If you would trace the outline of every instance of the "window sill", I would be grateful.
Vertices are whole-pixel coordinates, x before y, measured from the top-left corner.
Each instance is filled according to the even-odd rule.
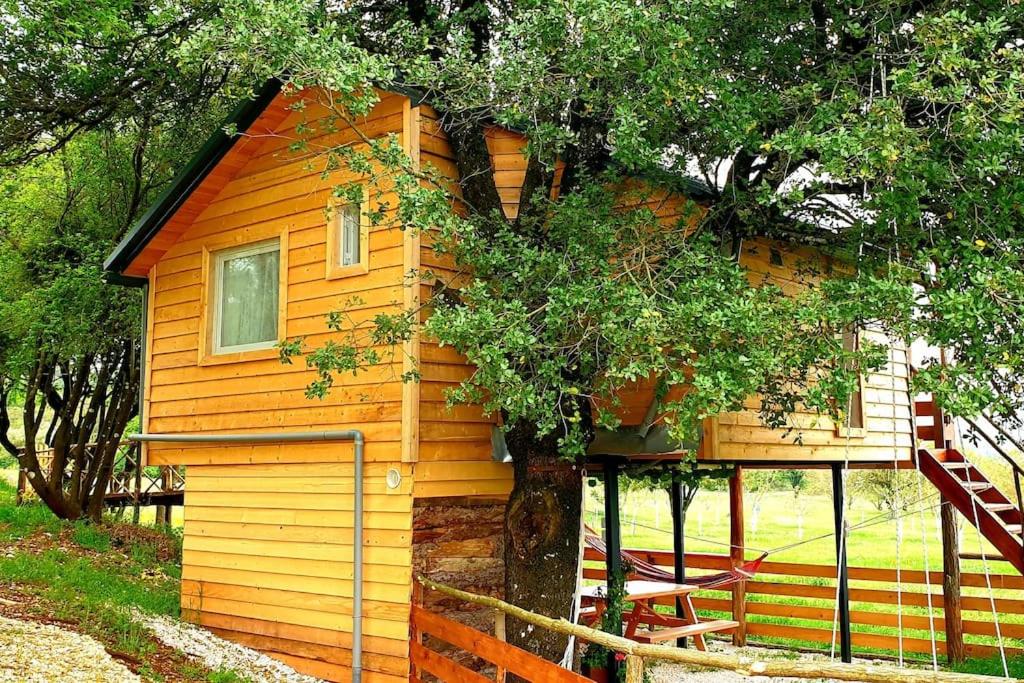
[[[275,359],[279,357],[280,353],[275,341],[275,347],[255,349],[242,351],[221,353],[208,353],[200,356],[198,366],[208,366],[260,360]]]
[[[346,266],[328,267],[326,275],[326,279],[331,280],[368,274],[368,267],[363,262]]]

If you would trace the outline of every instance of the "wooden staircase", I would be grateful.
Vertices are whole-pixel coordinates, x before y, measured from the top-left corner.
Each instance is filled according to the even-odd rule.
[[[1010,465],[1014,474],[1015,494],[1013,500],[997,488],[985,475],[958,450],[952,446],[952,437],[949,423],[931,400],[915,401],[915,422],[919,442],[932,442],[935,446],[931,448],[921,447],[916,451],[920,470],[938,489],[944,500],[951,504],[1001,553],[1002,557],[991,556],[987,559],[1005,559],[1024,575],[1024,517],[1021,499],[1021,476],[1024,472],[1019,464],[994,443],[996,450]]]

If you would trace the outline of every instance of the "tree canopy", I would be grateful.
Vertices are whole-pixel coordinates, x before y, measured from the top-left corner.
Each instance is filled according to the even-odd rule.
[[[478,134],[490,120],[522,130],[529,140],[530,162],[520,218],[504,221],[493,183],[466,181],[461,189],[470,211],[462,218],[421,199],[409,225],[442,225],[441,244],[476,274],[457,299],[439,301],[427,331],[467,353],[481,370],[453,398],[477,401],[548,430],[574,431],[575,407],[563,399],[654,372],[682,383],[681,368],[697,372],[695,391],[679,406],[680,426],[732,406],[751,392],[766,395],[766,419],[777,421],[799,399],[826,410],[830,403],[798,370],[816,362],[835,368],[838,379],[823,392],[841,399],[850,384],[843,369],[879,363],[878,356],[851,365],[825,337],[845,324],[879,325],[898,338],[944,346],[952,365],[922,369],[917,380],[953,412],[975,412],[985,407],[1012,418],[1023,399],[1024,356],[1016,332],[1021,307],[1020,218],[1021,81],[1020,10],[1000,3],[836,2],[652,2],[639,5],[579,0],[570,3],[360,4],[294,11],[294,4],[233,2],[191,45],[195,53],[262,76],[286,74],[294,84],[322,84],[347,94],[336,105],[356,109],[360,84],[419,88],[443,113],[465,176],[486,176]],[[823,247],[851,263],[849,276],[831,279],[796,304],[744,286],[726,254],[736,240],[760,234]],[[602,189],[626,175],[658,179],[702,178],[711,197],[692,238],[679,231],[645,231],[653,216],[616,210]],[[558,202],[545,198],[557,156],[567,164]],[[343,368],[321,354],[325,371]]]
[[[779,427],[800,403],[840,417],[859,373],[885,362],[884,350],[869,344],[851,351],[838,340],[844,328],[874,326],[901,340],[944,347],[950,364],[924,366],[914,380],[953,413],[991,412],[1014,421],[1024,404],[1022,177],[1023,7],[993,0],[807,0],[649,0],[638,3],[591,0],[358,1],[227,0],[215,4],[171,2],[152,7],[109,2],[68,10],[62,2],[17,3],[0,58],[5,138],[20,143],[7,156],[16,161],[59,146],[75,132],[122,114],[173,111],[153,104],[216,88],[239,95],[266,78],[279,77],[290,87],[322,86],[339,120],[352,121],[374,103],[375,87],[420,91],[440,111],[461,178],[455,201],[446,182],[429,168],[415,168],[391,139],[327,150],[297,139],[291,151],[330,172],[345,163],[376,185],[385,175],[399,193],[398,216],[405,230],[430,230],[437,250],[452,257],[464,276],[438,289],[423,323],[418,310],[379,317],[320,349],[292,339],[281,349],[286,361],[301,353],[320,373],[309,394],[328,392],[336,374],[358,370],[415,333],[427,334],[467,355],[477,371],[449,395],[452,402],[477,402],[502,417],[517,471],[507,534],[509,600],[559,613],[563,595],[549,585],[575,576],[575,557],[531,569],[529,557],[556,551],[578,530],[578,514],[543,520],[529,510],[579,510],[579,479],[529,464],[578,458],[599,426],[614,426],[615,418],[592,403],[637,378],[657,377],[664,398],[674,386],[689,389],[663,406],[675,437],[692,438],[703,417],[738,408],[749,395],[761,395],[764,421]],[[846,264],[797,295],[749,283],[736,261],[739,245],[758,236],[821,248]],[[528,164],[517,217],[504,216],[483,136],[492,122],[520,130],[528,140]],[[702,190],[702,207],[667,227],[643,199],[615,191],[633,178],[649,189]],[[555,658],[560,642],[536,643],[532,648]],[[564,164],[557,197],[549,194],[558,162]],[[515,529],[555,529],[549,534],[516,534]],[[338,186],[340,197],[363,190]]]
[[[139,407],[141,292],[104,283],[102,263],[123,234],[191,155],[196,142],[209,134],[223,114],[217,94],[227,72],[181,68],[174,47],[213,5],[168,3],[150,7],[122,2],[73,3],[44,1],[5,4],[0,36],[0,266],[0,445],[19,460],[38,496],[61,518],[100,517],[103,496],[121,435]],[[20,439],[10,432],[12,412],[23,413]],[[39,444],[53,449],[49,466],[36,455]]]
[[[1020,334],[1024,273],[1021,262],[1022,9],[999,2],[842,1],[694,0],[440,3],[424,1],[329,4],[234,0],[189,43],[189,55],[261,77],[282,76],[292,86],[321,85],[334,91],[328,103],[344,121],[367,108],[374,86],[420,90],[439,111],[461,175],[457,212],[442,180],[394,155],[392,146],[320,150],[296,141],[296,153],[369,171],[371,159],[386,166],[400,193],[399,213],[405,229],[437,229],[436,248],[452,256],[466,276],[433,299],[422,331],[466,354],[477,371],[449,395],[452,402],[477,402],[502,417],[517,473],[506,530],[507,598],[538,609],[564,601],[552,585],[570,582],[575,560],[529,568],[530,558],[557,552],[516,529],[548,529],[547,539],[569,539],[577,522],[571,513],[547,522],[528,510],[573,509],[579,494],[569,477],[531,475],[546,457],[579,457],[597,428],[615,421],[591,402],[635,379],[655,376],[663,386],[689,389],[664,407],[676,437],[691,437],[704,417],[737,408],[751,395],[761,395],[764,421],[781,426],[800,403],[840,417],[861,372],[886,360],[877,346],[847,351],[837,340],[844,328],[874,326],[897,339],[945,347],[951,364],[923,367],[914,381],[954,413],[988,409],[1014,420],[1024,401],[1024,352]],[[739,243],[760,235],[813,246],[835,255],[845,266],[797,296],[749,284],[735,261]],[[420,324],[417,311],[380,317],[342,343],[309,350],[295,339],[283,348],[286,359],[302,351],[321,374],[310,394],[328,391],[333,377],[377,359],[356,350],[402,340]],[[516,218],[503,215],[483,134],[492,121],[522,131],[528,140],[528,168]],[[645,178],[651,187],[679,187],[695,176],[706,186],[706,210],[666,229],[641,201],[625,202],[612,191],[628,178]],[[562,644],[533,637],[529,647],[556,658]],[[549,195],[557,159],[564,164],[557,199]]]

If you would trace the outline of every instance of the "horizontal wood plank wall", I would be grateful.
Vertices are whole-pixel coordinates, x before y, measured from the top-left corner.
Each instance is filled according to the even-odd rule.
[[[333,680],[347,680],[351,671],[353,474],[352,461],[339,452],[339,460],[321,463],[190,465],[186,481],[185,532],[183,555],[182,608],[186,617],[228,633],[231,638],[277,655],[285,654],[300,670]],[[408,670],[403,644],[407,637],[410,590],[411,538],[411,477],[396,496],[385,488],[386,463],[370,463],[366,471],[364,626],[368,680],[400,680]]]
[[[449,409],[445,403],[445,390],[457,386],[458,382],[469,376],[471,369],[464,359],[450,348],[441,348],[430,338],[420,340],[421,371],[419,425],[420,443],[415,475],[414,494],[416,498],[466,496],[505,497],[511,489],[512,474],[510,465],[493,462],[491,456],[491,428],[494,421],[475,406],[460,406]],[[420,160],[423,168],[432,167],[452,180],[452,188],[456,190],[458,176],[452,151],[438,121],[438,113],[426,105],[420,105]],[[420,254],[421,267],[434,273],[442,281],[449,281],[455,276],[451,261],[438,256],[432,248],[430,237],[424,234]],[[423,284],[422,297],[429,297],[432,283]],[[492,143],[493,137],[489,134],[487,142]]]
[[[202,270],[203,252],[285,235],[287,250],[285,337],[305,336],[310,347],[330,339],[325,316],[356,295],[362,302],[347,307],[354,322],[367,321],[378,313],[399,311],[403,301],[403,232],[393,225],[373,226],[369,236],[369,272],[339,279],[326,279],[326,209],[332,186],[361,179],[343,169],[321,178],[323,160],[289,149],[303,124],[314,129],[310,149],[336,144],[362,144],[356,132],[342,124],[332,131],[324,122],[325,109],[311,100],[302,112],[289,111],[270,136],[251,140],[256,148],[162,256],[151,271],[152,320],[149,399],[145,431],[153,433],[194,433],[362,429],[366,435],[365,591],[366,681],[407,681],[411,572],[412,468],[402,462],[403,363],[400,354],[360,375],[341,377],[325,400],[307,400],[303,390],[314,377],[302,360],[285,366],[268,352],[240,356],[233,362],[200,362],[201,296],[210,276]],[[188,464],[182,591],[182,604],[186,615],[228,637],[266,651],[307,672],[336,682],[351,678],[353,477],[351,443],[252,445],[153,445],[149,451],[152,464]],[[387,94],[359,128],[372,137],[403,133],[408,99]],[[384,188],[369,193],[371,211],[384,201],[394,206],[395,195]],[[404,477],[398,490],[385,487],[387,468],[397,467]]]
[[[857,648],[881,649],[897,653],[900,639],[891,632],[878,632],[877,627],[897,628],[902,620],[904,652],[930,659],[932,645],[930,633],[934,622],[937,655],[945,655],[942,588],[943,572],[903,569],[900,574],[902,607],[898,604],[895,569],[849,567],[853,646]],[[788,639],[784,643],[791,646],[793,641],[802,641],[810,646],[826,649],[832,645],[836,570],[834,565],[779,562],[768,560],[762,564],[754,580],[748,581],[746,593],[747,634],[754,640]],[[1012,598],[997,597],[994,602],[1007,655],[1021,655],[1024,648],[1024,578],[1015,574],[993,574],[989,577],[995,590],[1014,591]],[[998,654],[998,646],[991,637],[997,635],[986,590],[963,598],[963,626],[968,639],[967,649],[971,656],[986,657]],[[686,566],[694,575],[730,569],[731,561],[727,554],[686,553]],[[732,613],[732,602],[727,589],[723,591],[706,590],[695,593],[694,604],[697,609],[713,613]],[[671,551],[630,549],[629,554],[672,571]],[[602,558],[591,549],[586,549],[584,576],[589,579],[603,579],[605,575]],[[963,585],[983,589],[987,586],[985,574],[963,573]],[[930,591],[933,623],[927,612]],[[671,605],[671,600],[662,600],[660,604]]]
[[[890,346],[889,361],[886,367],[863,378],[866,435],[848,438],[837,433],[836,426],[830,418],[809,412],[796,413],[789,419],[794,430],[788,434],[782,429],[769,429],[761,424],[757,412],[759,402],[756,398],[748,399],[745,412],[722,414],[719,418],[719,437],[717,458],[725,460],[758,461],[821,461],[888,462],[909,460],[913,443],[911,432],[911,398],[909,392],[909,367],[907,350],[900,344],[894,344],[877,331],[867,330],[860,338]],[[744,242],[740,262],[748,271],[753,283],[770,282],[779,285],[784,291],[795,294],[830,267],[828,260],[808,249],[760,239]]]
[[[155,238],[151,240],[125,271],[125,275],[145,277],[152,267],[191,225],[196,218],[218,195],[239,170],[247,163],[259,149],[263,138],[277,129],[290,112],[287,98],[278,97],[259,115],[257,119],[234,144],[216,166],[163,227]]]

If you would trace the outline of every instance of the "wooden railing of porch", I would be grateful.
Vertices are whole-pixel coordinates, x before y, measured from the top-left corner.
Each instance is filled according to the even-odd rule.
[[[745,614],[734,612],[730,590],[697,592],[693,601],[697,610],[728,615],[740,623],[752,645],[761,642],[804,643],[807,647],[828,648],[833,640],[833,625],[836,595],[836,565],[779,562],[765,561],[754,579],[746,583]],[[942,571],[930,571],[926,582],[925,571],[902,569],[899,577],[902,588],[897,596],[897,570],[850,566],[849,571],[851,608],[852,642],[855,649],[897,653],[901,647],[897,633],[879,633],[877,627],[895,630],[903,623],[902,650],[907,654],[930,659],[932,646],[929,634],[933,625],[939,658],[945,655],[942,584]],[[983,589],[961,598],[963,633],[968,636],[967,651],[970,656],[989,656],[997,653],[996,631],[984,573],[961,573],[962,586]],[[1024,654],[1024,577],[1014,574],[990,574],[1000,633],[1008,655]],[[686,569],[694,574],[728,569],[731,561],[726,554],[686,553]],[[629,554],[671,570],[673,560],[671,551],[628,549]],[[603,559],[588,548],[584,578],[605,579]],[[934,624],[930,623],[927,610],[930,591]],[[977,642],[983,636],[989,637],[989,643]],[[897,611],[902,603],[902,618]]]
[[[120,442],[115,456],[113,472],[104,493],[104,502],[109,507],[133,507],[134,521],[138,522],[138,510],[140,506],[155,505],[169,510],[170,506],[183,504],[184,473],[182,468],[173,466],[140,467],[140,444],[136,442]],[[35,494],[27,479],[27,472],[19,470],[17,486],[17,503],[35,498]],[[43,471],[48,471],[53,458],[53,448],[37,449],[36,456]],[[65,486],[70,478],[71,466],[69,462],[65,476]],[[85,449],[95,448],[97,444],[86,444]],[[170,522],[170,515],[166,513],[166,520],[157,520]]]

